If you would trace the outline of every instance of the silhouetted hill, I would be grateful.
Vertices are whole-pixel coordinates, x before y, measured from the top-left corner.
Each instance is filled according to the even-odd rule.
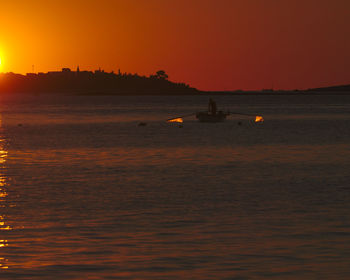
[[[25,75],[10,73],[0,74],[1,83],[0,84],[0,93],[11,93],[15,92],[22,93],[60,93],[83,94],[98,94],[121,95],[145,95],[149,94],[164,95],[180,95],[197,94],[198,90],[184,83],[175,83],[168,80],[168,76],[162,69],[155,74],[148,77],[136,74],[122,73],[119,71],[117,75],[114,72],[108,73],[102,70],[97,70],[93,72],[89,71],[80,71],[78,66],[77,71],[72,71],[68,68],[63,68],[62,71],[43,73],[29,73]]]
[[[318,88],[309,89],[308,91],[326,92],[349,92],[350,94],[350,85],[337,85],[339,86],[334,86]]]

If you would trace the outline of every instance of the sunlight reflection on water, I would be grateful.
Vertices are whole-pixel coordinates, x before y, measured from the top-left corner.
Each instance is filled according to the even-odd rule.
[[[3,211],[7,206],[5,202],[8,195],[5,188],[7,187],[7,178],[5,174],[3,173],[4,167],[8,154],[8,153],[4,148],[4,139],[0,139],[0,212],[0,239],[3,235],[1,233],[2,231],[6,231],[11,230],[10,226],[6,224],[6,220],[4,214],[2,213]],[[6,258],[2,257],[1,256],[3,248],[8,246],[8,240],[3,239],[1,240],[0,241],[0,269],[8,269],[8,264],[7,266],[8,261]],[[1,117],[0,115],[0,130],[1,128]]]

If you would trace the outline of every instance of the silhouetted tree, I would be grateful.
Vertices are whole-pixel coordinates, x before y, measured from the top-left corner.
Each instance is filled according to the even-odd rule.
[[[156,72],[156,78],[161,79],[167,80],[169,77],[164,70],[160,70]]]

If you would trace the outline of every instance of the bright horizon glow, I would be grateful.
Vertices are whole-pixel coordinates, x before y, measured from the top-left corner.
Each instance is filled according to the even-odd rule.
[[[4,55],[3,48],[1,43],[2,43],[0,40],[0,74],[2,71],[3,65],[4,59],[3,61]]]
[[[106,71],[119,71],[147,75],[152,74],[161,69],[166,71],[171,81],[187,83],[201,90],[300,89],[343,84],[350,84],[350,77],[348,73],[350,66],[350,35],[348,37],[350,1],[346,0],[327,1],[323,0],[280,0],[178,0],[174,1],[152,0],[136,0],[132,1],[118,0],[64,0],[58,1],[36,0],[17,0],[2,2],[0,48],[2,63],[0,71],[24,74],[31,72],[42,72],[55,71],[65,67],[73,69],[95,70],[100,67]]]

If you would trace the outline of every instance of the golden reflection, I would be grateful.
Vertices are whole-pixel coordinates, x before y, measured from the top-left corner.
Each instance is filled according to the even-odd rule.
[[[8,269],[8,265],[7,267],[6,263],[8,260],[4,258],[0,257],[0,269]]]
[[[183,123],[183,119],[181,118],[173,118],[175,119],[171,119],[166,122],[174,122],[179,123]]]
[[[6,263],[8,260],[4,258],[0,258],[0,269],[8,269],[9,268],[6,264]]]
[[[0,231],[5,230],[11,230],[12,228],[10,226],[6,225],[5,220],[3,216],[0,216]],[[0,247],[4,247],[2,246],[0,246]]]
[[[8,195],[5,189],[3,188],[6,184],[6,178],[0,175],[0,202],[4,201],[4,200],[7,196]],[[1,224],[1,220],[0,222]]]
[[[1,136],[1,133],[0,136],[0,209],[2,209],[6,206],[5,202],[8,195],[7,190],[6,192],[7,182],[7,178],[5,174],[3,172],[8,153],[5,149],[4,140]],[[7,225],[5,220],[5,216],[0,211],[0,232],[3,231],[7,231],[13,229],[8,225]],[[7,261],[9,261],[5,258],[0,256],[0,270],[3,269],[8,269]],[[0,239],[0,255],[1,253],[1,249],[7,247],[8,245],[8,240],[4,239]],[[0,117],[0,129],[1,127],[1,115]],[[1,237],[3,238],[3,234]]]
[[[1,145],[2,147],[1,142],[4,140],[0,140],[0,164],[6,163],[5,162],[7,157],[7,151],[2,150],[1,147],[2,149]]]
[[[0,188],[0,202],[1,200],[1,199],[6,197],[7,195],[6,191]]]
[[[264,122],[264,118],[261,116],[256,116],[255,121],[256,122]]]

